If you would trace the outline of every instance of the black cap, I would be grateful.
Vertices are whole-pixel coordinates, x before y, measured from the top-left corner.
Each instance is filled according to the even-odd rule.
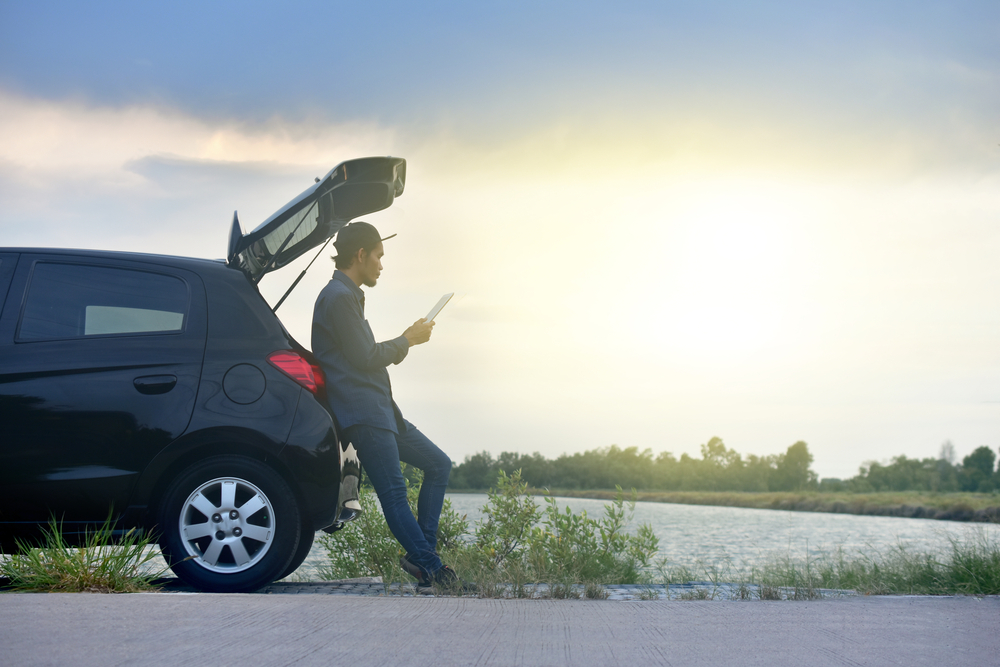
[[[369,251],[382,241],[393,238],[396,234],[381,238],[376,228],[371,224],[361,221],[356,221],[345,226],[338,232],[336,240],[333,244],[337,250],[338,256],[350,256],[363,248]]]

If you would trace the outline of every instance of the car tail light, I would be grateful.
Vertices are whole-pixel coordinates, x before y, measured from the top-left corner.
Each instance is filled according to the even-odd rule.
[[[298,352],[291,350],[282,350],[271,353],[267,358],[269,363],[287,375],[300,385],[316,395],[325,385],[325,378],[322,371],[318,365],[312,363]]]

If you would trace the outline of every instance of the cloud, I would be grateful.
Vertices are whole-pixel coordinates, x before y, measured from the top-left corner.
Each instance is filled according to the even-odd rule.
[[[681,453],[717,433],[742,452],[773,453],[802,438],[813,446],[821,474],[850,474],[863,457],[928,454],[949,436],[962,447],[991,442],[990,417],[978,404],[991,399],[997,371],[995,293],[1000,286],[997,169],[975,145],[992,131],[969,115],[954,115],[968,129],[949,147],[944,137],[953,125],[911,141],[917,121],[896,132],[858,118],[803,117],[721,106],[630,110],[625,116],[574,114],[474,137],[449,127],[275,119],[258,122],[212,119],[157,105],[100,106],[76,101],[53,102],[0,91],[0,192],[4,245],[91,247],[209,257],[222,257],[233,209],[250,229],[341,160],[368,154],[397,154],[408,158],[408,190],[391,208],[371,218],[383,232],[401,234],[386,247],[385,272],[365,311],[380,339],[397,335],[447,291],[461,294],[439,321],[433,344],[415,351],[392,375],[408,414],[439,427],[454,458],[485,448],[558,453],[618,443]],[[291,333],[308,345],[312,300],[329,277],[330,262],[322,257],[279,312]],[[311,256],[261,282],[262,293],[274,304]]]
[[[279,116],[257,124],[236,120],[211,121],[158,105],[96,106],[77,101],[53,101],[27,97],[0,90],[0,105],[5,110],[0,119],[0,155],[7,162],[18,166],[28,174],[41,177],[86,169],[89,174],[118,174],[126,184],[135,184],[124,165],[153,155],[191,161],[296,165],[328,164],[346,154],[353,155],[392,147],[395,142],[392,131],[367,123],[314,123],[307,121],[286,124]]]
[[[99,107],[77,101],[55,102],[0,92],[0,180],[0,193],[4,195],[5,209],[1,215],[8,244],[44,245],[59,237],[59,243],[162,252],[164,237],[198,236],[206,219],[225,220],[238,208],[245,212],[250,229],[345,157],[391,152],[395,141],[392,131],[370,124],[341,124],[285,123],[278,117],[262,123],[200,119],[173,109],[149,105]],[[184,254],[201,254],[202,242]],[[179,243],[172,242],[172,252],[182,251]]]

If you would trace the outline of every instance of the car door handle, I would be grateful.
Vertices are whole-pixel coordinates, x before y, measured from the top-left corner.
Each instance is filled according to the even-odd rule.
[[[162,394],[170,391],[177,384],[177,377],[173,375],[154,375],[134,378],[134,387],[141,393],[151,395]]]

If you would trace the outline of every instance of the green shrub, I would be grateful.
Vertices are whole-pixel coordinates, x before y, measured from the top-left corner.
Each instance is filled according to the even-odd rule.
[[[17,541],[18,553],[12,554],[0,564],[0,574],[9,579],[12,589],[27,591],[124,593],[156,588],[151,582],[163,575],[167,568],[151,572],[147,566],[159,553],[150,537],[133,528],[121,536],[114,536],[113,523],[110,516],[99,528],[86,532],[80,547],[69,546],[63,536],[62,525],[53,518],[44,531],[43,546],[37,547],[25,542]]]
[[[626,530],[632,519],[636,501],[626,502],[619,486],[615,500],[605,506],[605,516],[600,519],[590,518],[585,511],[575,515],[568,506],[561,513],[554,498],[546,496],[545,501],[547,505],[541,527],[532,530],[530,559],[551,578],[582,583],[639,584],[642,573],[649,565],[658,548],[658,539],[648,524],[641,525],[634,536]]]
[[[531,539],[540,516],[538,506],[527,492],[527,485],[521,478],[520,471],[516,471],[509,476],[501,471],[498,475],[496,485],[488,491],[487,505],[482,508],[483,518],[477,523],[473,534],[458,542],[456,548],[443,552],[441,556],[468,580],[476,583],[480,597],[508,597],[521,598],[534,596],[538,589],[537,584],[546,580],[530,557],[532,550]],[[551,587],[548,594],[556,595]]]
[[[620,489],[617,498],[605,507],[605,516],[597,520],[583,513],[561,512],[553,498],[547,497],[544,513],[535,502],[518,470],[509,476],[500,471],[495,488],[490,489],[483,516],[470,535],[467,517],[458,515],[446,499],[439,528],[438,547],[443,560],[453,566],[463,577],[477,584],[481,597],[526,597],[535,594],[538,583],[549,583],[549,595],[564,597],[580,596],[573,587],[583,583],[586,596],[602,596],[601,584],[639,582],[657,549],[657,539],[648,525],[640,526],[635,536],[626,531],[634,510],[634,501],[626,503]],[[329,579],[379,575],[385,584],[407,579],[397,564],[403,551],[390,533],[370,488],[361,492],[362,515],[336,533],[319,538],[329,556],[329,565],[321,570],[321,577]],[[411,509],[415,516],[419,485],[407,483]]]
[[[485,519],[477,524],[475,534],[475,548],[489,564],[495,567],[501,567],[508,560],[517,561],[523,558],[528,547],[528,542],[532,537],[532,530],[539,518],[539,508],[526,489],[527,484],[521,480],[520,471],[515,471],[509,478],[504,471],[499,471],[496,487],[489,489],[487,505],[482,509]]]

